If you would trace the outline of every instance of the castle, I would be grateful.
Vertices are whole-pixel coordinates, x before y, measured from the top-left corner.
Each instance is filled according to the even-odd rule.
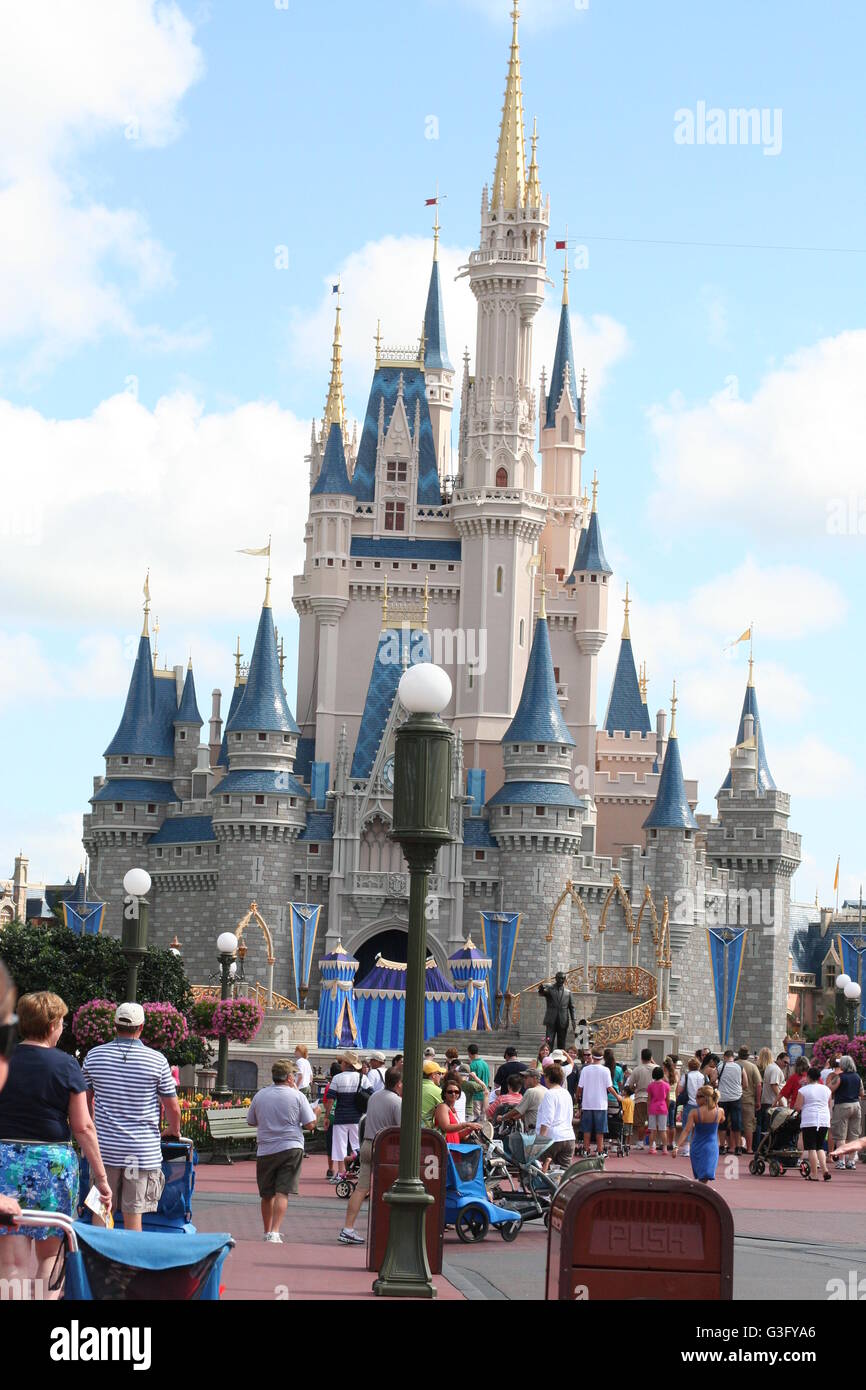
[[[736,919],[749,927],[732,960],[738,981],[731,1036],[755,1045],[779,1044],[785,1031],[790,880],[800,858],[799,837],[788,830],[789,801],[769,775],[751,670],[740,722],[714,820],[695,818],[697,786],[684,780],[674,705],[670,729],[661,711],[653,728],[631,647],[629,603],[604,723],[597,728],[597,657],[607,637],[610,569],[604,554],[597,479],[588,498],[582,480],[587,424],[586,378],[575,370],[566,267],[553,361],[537,395],[531,380],[533,321],[545,294],[551,205],[541,186],[536,133],[526,145],[516,8],[494,176],[482,194],[480,243],[462,271],[478,304],[473,375],[467,353],[459,382],[449,357],[438,253],[438,206],[429,286],[418,347],[387,350],[379,337],[363,429],[350,431],[343,396],[339,298],[325,411],[312,430],[304,566],[292,593],[301,629],[294,709],[286,696],[268,581],[250,660],[237,653],[234,687],[225,719],[215,690],[205,744],[192,668],[159,669],[146,618],[125,706],[83,823],[92,892],[106,901],[108,930],[120,930],[123,872],[138,862],[152,874],[151,939],[162,945],[178,934],[190,979],[213,979],[216,935],[235,926],[255,899],[274,936],[275,989],[294,996],[289,920],[291,903],[322,904],[310,983],[315,1003],[319,958],[339,944],[368,966],[377,951],[404,961],[409,879],[400,848],[390,840],[395,730],[403,716],[395,691],[406,663],[431,657],[449,670],[454,693],[445,717],[454,729],[453,842],[442,849],[431,885],[439,916],[429,923],[429,949],[440,965],[479,927],[479,911],[519,911],[521,920],[509,988],[515,992],[603,947],[605,965],[640,966],[658,977],[660,1016],[686,1046],[719,1039],[719,998],[732,999],[723,930],[712,950],[706,927]],[[668,900],[662,945],[628,931],[649,891],[657,915]],[[246,978],[266,979],[265,945],[251,937]],[[457,473],[452,473],[452,419],[459,390]],[[569,899],[548,924],[567,882],[580,902]]]

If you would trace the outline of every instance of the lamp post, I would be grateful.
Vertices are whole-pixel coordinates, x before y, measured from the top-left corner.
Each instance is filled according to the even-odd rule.
[[[238,939],[233,932],[224,932],[217,939],[217,948],[221,974],[221,1000],[226,1001],[229,996],[231,981],[236,970],[235,956],[238,949]],[[231,1092],[227,1082],[228,1052],[228,1037],[224,1033],[219,1037],[217,1078],[213,1093],[215,1100],[225,1101],[230,1098]]]
[[[390,1206],[388,1242],[374,1292],[382,1296],[436,1298],[426,1250],[425,1227],[427,1207],[433,1199],[419,1179],[426,945],[425,909],[429,878],[440,846],[452,839],[450,820],[453,733],[439,716],[451,698],[451,680],[443,669],[426,662],[408,668],[402,675],[397,694],[410,717],[397,731],[395,739],[395,769],[392,838],[400,844],[410,870],[410,886],[405,1007],[403,1089],[398,1177],[384,1199]]]
[[[861,987],[856,981],[850,980],[844,988],[844,993],[848,1010],[847,1030],[850,1036],[854,1036],[856,1032],[859,1010],[859,1003],[861,996]]]
[[[148,918],[148,905],[145,899],[151,887],[151,878],[145,869],[131,868],[123,878],[124,898],[121,947],[127,965],[126,1000],[132,1002],[137,1001],[138,970],[147,952]]]

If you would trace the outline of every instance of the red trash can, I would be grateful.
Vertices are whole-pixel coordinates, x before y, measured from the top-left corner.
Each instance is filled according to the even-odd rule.
[[[395,1126],[380,1131],[372,1143],[372,1183],[370,1191],[366,1269],[379,1273],[384,1259],[389,1231],[390,1207],[383,1199],[397,1178],[399,1166],[400,1128]],[[425,1228],[428,1261],[432,1275],[441,1273],[443,1260],[447,1147],[443,1136],[437,1131],[425,1128],[421,1133],[421,1158],[419,1175],[424,1186],[434,1199],[427,1209]]]

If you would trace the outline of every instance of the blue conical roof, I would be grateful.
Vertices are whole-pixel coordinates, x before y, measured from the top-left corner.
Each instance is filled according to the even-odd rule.
[[[612,572],[604,553],[597,511],[593,510],[587,528],[582,534],[571,575],[580,571],[596,573],[611,574]]]
[[[606,733],[623,732],[650,733],[651,729],[647,708],[643,703],[638,682],[630,637],[623,636],[604,723]]]
[[[344,495],[353,495],[346,465],[342,429],[338,423],[333,422],[330,427],[323,461],[319,476],[311,491],[313,495],[329,494]]]
[[[282,681],[271,606],[266,602],[262,609],[251,660],[241,701],[231,723],[232,731],[286,732],[299,735],[299,729],[289,709]]]
[[[532,646],[520,701],[514,717],[503,738],[502,743],[520,742],[555,743],[573,745],[574,741],[565,724],[558,698],[551,654],[547,618],[539,617],[536,623]]]
[[[669,828],[697,830],[699,826],[691,810],[686,795],[677,736],[673,733],[668,741],[655,801],[649,815],[644,823],[644,828]]]
[[[438,258],[433,261],[426,305],[424,323],[425,338],[424,365],[433,369],[454,370],[448,358],[444,313],[441,290]]]
[[[568,370],[572,398],[575,403],[578,419],[580,419],[580,399],[575,368],[569,309],[567,304],[562,304],[561,314],[556,347],[547,401],[545,428],[552,428],[555,424],[556,412],[561,400],[565,387],[566,366]]]
[[[747,686],[743,703],[736,741],[738,745],[744,742],[745,736],[744,724],[747,715],[751,715],[754,720],[758,743],[758,783],[761,791],[775,791],[776,786],[769,769],[764,744],[755,688],[750,682]],[[731,774],[729,770],[720,790],[731,790]]]
[[[72,903],[84,903],[86,900],[86,885],[83,870],[78,873],[75,885],[72,892],[67,896],[66,901]]]
[[[120,725],[105,752],[105,756],[125,755],[169,757],[173,755],[173,735],[172,720],[175,710],[170,710],[168,702],[161,699],[157,702],[152,656],[149,637],[143,633],[140,639],[125,706]]]
[[[201,727],[204,722],[198,710],[193,672],[190,664],[188,668],[183,688],[182,696],[175,720],[176,723],[189,723]]]

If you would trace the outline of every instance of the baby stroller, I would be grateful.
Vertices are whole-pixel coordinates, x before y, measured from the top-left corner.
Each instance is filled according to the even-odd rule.
[[[195,1184],[195,1170],[198,1160],[192,1140],[183,1138],[177,1140],[162,1139],[162,1170],[165,1177],[165,1186],[156,1212],[143,1214],[142,1225],[144,1230],[167,1231],[194,1234],[197,1228],[192,1224],[192,1200]],[[80,1156],[80,1184],[79,1221],[90,1224],[92,1220],[91,1213],[83,1204],[91,1185],[88,1162]],[[114,1213],[115,1227],[123,1227],[123,1213],[118,1211]]]
[[[347,1200],[353,1193],[358,1183],[360,1167],[360,1146],[363,1142],[366,1115],[361,1120],[359,1126],[359,1137],[358,1152],[347,1155],[335,1184],[335,1192],[341,1198]]]
[[[235,1244],[230,1234],[190,1234],[180,1242],[172,1232],[150,1230],[140,1233],[89,1226],[60,1213],[23,1210],[20,1227],[60,1227],[64,1237],[59,1258],[63,1263],[59,1278],[65,1277],[64,1299],[87,1301],[214,1301],[220,1298],[220,1277],[225,1258]]]
[[[620,1157],[628,1155],[631,1146],[623,1141],[623,1110],[622,1103],[618,1096],[609,1095],[607,1111],[608,1139],[606,1147],[606,1152]]]
[[[491,1200],[484,1183],[481,1145],[449,1144],[447,1150],[445,1221],[447,1225],[453,1225],[460,1240],[467,1244],[484,1239],[492,1225],[507,1243],[515,1239],[522,1226],[522,1215],[504,1203],[498,1204]]]
[[[542,1169],[540,1160],[550,1145],[550,1141],[543,1141],[538,1145],[534,1144],[535,1135],[516,1131],[512,1134],[511,1149],[511,1158],[516,1166],[519,1186],[515,1192],[507,1192],[498,1186],[493,1188],[493,1194],[504,1206],[520,1213],[523,1220],[541,1219],[547,1227],[551,1202],[559,1184],[561,1169],[552,1169],[546,1174]]]
[[[762,1136],[754,1155],[749,1163],[749,1172],[754,1175],[763,1175],[768,1168],[771,1176],[783,1176],[787,1169],[796,1167],[805,1175],[809,1170],[808,1162],[796,1146],[800,1128],[800,1112],[781,1107],[770,1112],[769,1127]]]

